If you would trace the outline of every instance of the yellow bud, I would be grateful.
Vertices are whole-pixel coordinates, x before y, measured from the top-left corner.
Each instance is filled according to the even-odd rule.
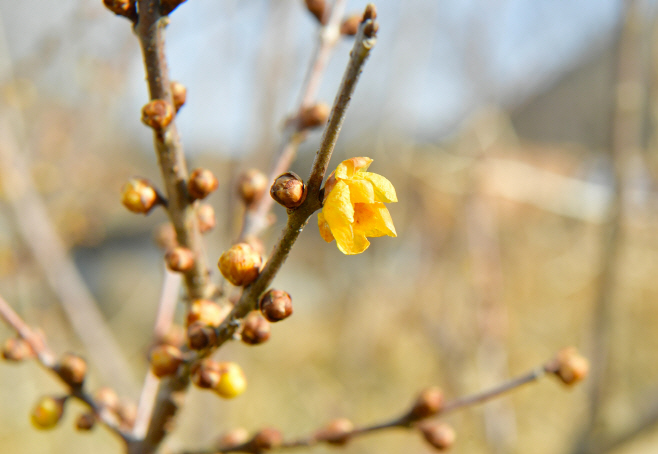
[[[145,214],[149,213],[154,206],[161,202],[161,201],[156,191],[152,185],[148,180],[141,178],[132,178],[122,187],[121,194],[121,198],[122,204],[132,212]]]
[[[221,324],[230,310],[229,306],[223,307],[210,300],[202,299],[197,299],[192,301],[187,316],[187,325],[189,326],[195,322],[200,322],[207,326],[217,327]]]
[[[45,396],[38,401],[31,414],[31,421],[34,426],[40,429],[50,429],[55,427],[63,415],[65,398],[57,398],[50,396]]]
[[[219,363],[220,369],[220,377],[219,381],[214,388],[214,391],[222,397],[227,398],[233,398],[239,396],[246,390],[247,385],[246,378],[242,370],[238,364],[233,362],[225,362],[223,363]]]
[[[157,131],[160,131],[168,126],[172,121],[174,117],[174,110],[167,100],[157,99],[149,102],[142,109],[142,122]]]
[[[193,199],[204,199],[218,187],[218,180],[210,170],[199,168],[196,169],[190,174],[188,182],[188,192]]]
[[[254,281],[258,276],[262,262],[260,255],[247,243],[238,243],[233,246],[222,254],[219,260],[218,266],[223,276],[235,286],[244,286]]]
[[[181,351],[175,346],[165,344],[161,344],[152,348],[149,355],[150,359],[151,370],[156,377],[162,377],[175,374],[183,361]]]
[[[185,104],[186,100],[186,87],[182,83],[175,81],[171,81],[170,87],[175,109],[177,113],[181,107]]]

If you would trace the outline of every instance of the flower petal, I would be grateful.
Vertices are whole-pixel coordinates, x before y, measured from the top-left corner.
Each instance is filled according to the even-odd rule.
[[[361,171],[365,171],[373,160],[367,157],[355,157],[344,161],[339,164],[335,172],[336,178],[343,179],[348,179],[353,177],[356,172]]]
[[[366,172],[360,172],[363,178],[372,183],[373,187],[374,187],[375,197],[378,202],[387,202],[385,203],[397,202],[397,198],[395,189],[389,180],[382,176],[374,173]]]
[[[336,239],[339,249],[344,252],[352,249],[354,239],[353,238],[352,224],[354,221],[354,211],[353,206],[350,201],[350,193],[349,188],[345,182],[339,180],[336,184],[325,202],[322,212],[334,238]]]
[[[370,204],[356,204],[355,209],[353,229],[353,236],[361,234],[371,237],[378,237],[386,235],[393,237],[397,236],[390,213],[383,203],[377,202]]]
[[[344,182],[348,185],[350,192],[350,199],[352,204],[359,203],[372,203],[376,201],[375,189],[370,181],[355,178],[344,180]],[[360,176],[360,173],[356,174]]]
[[[334,237],[331,231],[329,226],[325,219],[322,210],[318,214],[318,223],[319,231],[321,236],[325,241],[329,243],[333,241]]]

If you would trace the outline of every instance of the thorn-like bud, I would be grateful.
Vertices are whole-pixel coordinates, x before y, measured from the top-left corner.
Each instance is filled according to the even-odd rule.
[[[446,423],[438,421],[423,421],[418,427],[426,441],[437,450],[442,451],[449,449],[454,444],[456,436],[453,428]]]
[[[187,333],[189,347],[194,350],[203,350],[214,344],[217,338],[216,332],[214,328],[201,322],[195,322],[189,325]]]
[[[188,182],[188,192],[193,199],[204,199],[218,187],[218,180],[210,170],[201,168],[197,168],[190,174]]]
[[[134,177],[124,184],[121,190],[121,201],[124,206],[134,213],[148,214],[155,206],[163,202],[153,185],[149,180],[142,178]]]
[[[218,266],[223,276],[235,286],[245,286],[254,281],[258,276],[262,262],[261,256],[247,243],[239,243],[234,245],[220,256]]]
[[[441,411],[444,401],[444,395],[441,389],[437,387],[431,387],[422,391],[417,398],[409,414],[411,419],[416,420],[427,418],[435,415]]]
[[[572,347],[566,347],[559,351],[556,356],[554,361],[555,365],[554,370],[555,375],[566,385],[573,385],[583,380],[587,375],[589,371],[589,361],[578,352],[576,348]]]
[[[253,446],[256,452],[274,449],[280,446],[283,442],[283,438],[281,434],[278,430],[271,428],[265,428],[256,433],[252,440]]]
[[[244,428],[240,427],[229,431],[222,436],[219,441],[219,445],[223,450],[232,448],[245,444],[249,439],[249,432]]]
[[[363,15],[362,22],[364,22],[370,19],[374,21],[377,17],[377,13],[375,5],[372,3],[368,3],[370,4],[367,4]]]
[[[174,105],[176,111],[177,113],[184,104],[185,104],[187,91],[185,86],[181,83],[173,80],[170,84],[170,88]],[[160,3],[164,6],[164,2]]]
[[[271,322],[275,322],[283,320],[291,315],[293,311],[292,301],[290,295],[286,292],[281,290],[271,289],[262,296],[259,304],[260,310],[266,319]]]
[[[230,311],[230,307],[226,306],[223,307],[213,301],[204,299],[195,299],[190,305],[186,318],[188,327],[195,322],[199,322],[212,327],[218,327],[224,320],[226,316]]]
[[[208,204],[199,204],[196,210],[198,225],[199,230],[202,234],[210,231],[214,228],[216,224],[216,220],[214,208]]]
[[[119,405],[119,398],[115,390],[109,387],[101,387],[95,392],[94,397],[95,401],[102,406],[112,411],[116,411]]]
[[[171,375],[174,375],[183,361],[182,353],[177,347],[170,345],[162,344],[153,347],[149,354],[149,358],[151,369],[154,375],[160,378]]]
[[[4,343],[2,350],[2,357],[7,360],[12,361],[21,361],[26,359],[33,358],[35,354],[30,345],[24,339],[16,337],[8,338]]]
[[[242,172],[237,181],[237,188],[238,194],[244,203],[248,206],[260,199],[267,189],[268,183],[268,177],[258,169],[249,169],[243,172]]]
[[[190,270],[194,265],[194,259],[195,261],[194,253],[189,249],[181,246],[177,246],[167,251],[165,255],[165,261],[166,265],[171,271],[180,272],[185,272]]]
[[[349,441],[351,434],[354,429],[353,423],[349,420],[345,418],[339,418],[333,420],[323,428],[318,431],[314,436],[314,439],[336,445],[344,445]]]
[[[103,0],[104,5],[111,11],[117,15],[123,16],[129,19],[134,22],[137,20],[136,0]]]
[[[34,426],[39,429],[50,429],[55,427],[60,420],[63,414],[66,397],[60,397],[46,396],[41,398],[33,409],[31,415],[31,421]]]
[[[363,18],[363,14],[358,13],[352,15],[348,17],[341,23],[340,30],[340,34],[347,36],[353,36],[357,34],[359,26]]]
[[[187,0],[161,0],[161,12],[164,16],[169,14],[179,6]]]
[[[167,127],[172,121],[174,117],[174,110],[168,101],[157,99],[149,102],[142,109],[142,122],[157,131],[160,131]]]
[[[230,399],[239,396],[246,390],[247,384],[246,378],[241,368],[237,363],[231,362],[220,362],[219,367],[220,379],[213,389],[217,394],[224,398]]]
[[[305,107],[302,109],[299,115],[299,129],[315,128],[324,125],[327,121],[330,111],[330,107],[324,103],[319,103]]]
[[[204,389],[211,389],[216,387],[220,379],[220,364],[211,359],[204,359],[196,362],[191,369],[191,378],[193,383],[198,387]]]
[[[81,357],[72,353],[65,353],[57,366],[57,370],[59,375],[66,384],[72,387],[80,387],[84,382],[87,371],[87,362]]]
[[[326,6],[325,0],[305,0],[305,3],[308,10],[320,23],[324,25],[326,23],[326,19],[324,17]]]
[[[76,429],[82,431],[87,431],[91,430],[94,426],[96,422],[96,418],[93,412],[86,412],[81,414],[76,418],[75,425]]]
[[[270,338],[271,330],[270,325],[266,319],[257,311],[251,311],[244,319],[241,335],[241,340],[245,343],[251,345],[256,345],[264,343]]]
[[[288,209],[293,209],[301,205],[304,201],[306,197],[306,186],[302,179],[298,175],[293,172],[288,172],[283,174],[276,179],[271,187],[270,192],[271,197],[277,202]]]

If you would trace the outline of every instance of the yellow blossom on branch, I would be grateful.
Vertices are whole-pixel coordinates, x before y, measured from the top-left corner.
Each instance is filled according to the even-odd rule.
[[[325,185],[324,202],[322,210],[318,215],[319,230],[323,239],[328,242],[336,240],[339,251],[349,255],[358,254],[366,250],[370,244],[366,237],[377,237],[387,235],[393,237],[397,236],[390,214],[384,203],[397,202],[396,192],[392,184],[383,176],[365,171],[373,160],[366,157],[355,157],[342,162],[329,177]]]

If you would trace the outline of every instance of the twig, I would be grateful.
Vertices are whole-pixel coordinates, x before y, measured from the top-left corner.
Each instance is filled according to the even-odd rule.
[[[15,330],[20,337],[28,343],[35,354],[40,364],[60,378],[62,378],[57,366],[57,362],[55,354],[49,348],[43,336],[34,332],[11,307],[1,295],[0,297],[0,317],[10,326]],[[102,406],[97,404],[91,396],[81,387],[69,387],[69,395],[79,400],[87,405],[94,413],[99,421],[111,431],[120,437],[126,442],[131,441],[131,436],[120,428],[118,422],[116,415]]]
[[[312,105],[315,99],[330,56],[340,37],[340,25],[345,8],[346,0],[336,0],[331,9],[331,14],[327,24],[321,27],[318,37],[318,42],[310,63],[307,75],[300,91],[300,98],[294,119],[287,122],[283,132],[281,142],[275,156],[275,162],[268,176],[268,181],[272,182],[278,176],[288,170],[296,155],[299,146],[305,139],[305,134],[298,120],[305,108]],[[243,241],[250,236],[258,236],[269,224],[267,215],[270,211],[274,200],[270,197],[264,196],[246,209],[239,239]]]

